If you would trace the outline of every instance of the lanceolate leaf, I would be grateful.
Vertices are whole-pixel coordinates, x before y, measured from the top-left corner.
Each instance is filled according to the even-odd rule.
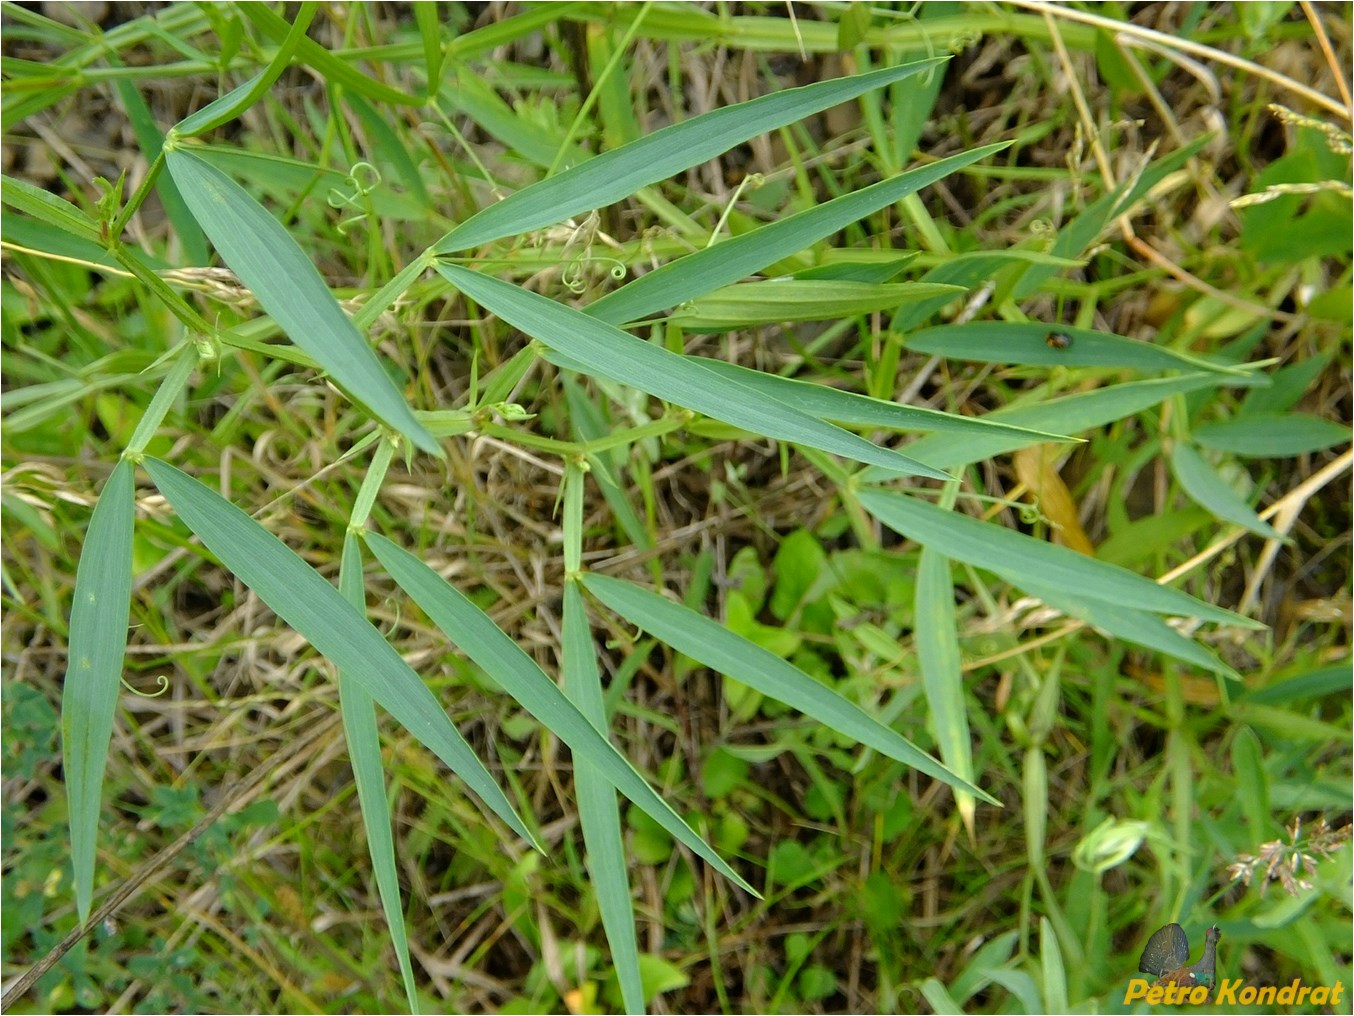
[[[963,779],[973,780],[972,743],[968,722],[950,560],[931,548],[923,548],[917,571],[915,636],[918,658],[933,731],[943,759]],[[972,832],[974,809],[972,796],[961,792],[956,799],[966,825]]]
[[[698,357],[694,359],[703,366],[818,418],[843,423],[896,430],[987,435],[995,434],[1033,443],[1079,441],[1064,435],[1000,423],[990,417],[970,417],[922,407],[909,406],[815,383],[782,377],[713,358]]]
[[[377,718],[373,700],[362,685],[347,669],[339,668],[338,679],[343,726],[369,850],[385,916],[405,987],[411,1013],[418,1013],[417,997],[402,906],[389,802],[386,792]],[[350,532],[345,535],[339,581],[340,593],[360,612],[365,605],[360,545],[356,535]]]
[[[378,418],[432,455],[441,454],[438,444],[417,421],[405,400],[386,374],[377,357],[339,305],[308,258],[282,226],[230,177],[180,147],[166,150],[166,163],[187,205],[224,260],[298,347],[310,354],[331,377]]]
[[[863,507],[890,528],[950,557],[997,573],[1019,587],[1027,577],[1038,581],[1043,588],[1066,589],[1070,595],[1139,610],[1193,617],[1251,628],[1264,628],[1261,623],[1206,603],[1171,587],[1162,586],[1127,570],[1005,528],[937,507],[912,496],[868,489],[857,496]]]
[[[92,901],[97,835],[102,787],[125,654],[131,592],[134,503],[133,464],[126,459],[118,463],[101,493],[88,528],[77,571],[70,623],[67,671],[63,687],[61,720],[64,775],[67,791],[77,909],[82,922],[88,918]]]
[[[505,282],[454,265],[438,264],[436,269],[459,290],[513,326],[577,362],[583,370],[626,384],[672,403],[690,408],[744,429],[901,472],[946,479],[947,475],[822,421],[705,368],[699,360],[671,352],[565,306]]]
[[[1189,374],[1178,377],[1131,382],[1057,398],[1035,404],[997,410],[983,417],[983,421],[1064,434],[1073,434],[1130,416],[1173,395],[1227,383],[1225,376],[1214,374]],[[958,434],[938,433],[925,436],[907,446],[910,454],[936,467],[953,467],[983,460],[1040,442],[1034,438],[993,431],[987,434]],[[864,482],[877,482],[887,477],[883,472],[870,469],[863,476]]]
[[[677,815],[531,658],[478,607],[415,556],[379,534],[367,534],[368,546],[395,580],[462,651],[570,748],[670,833],[740,887],[755,894],[755,890]]]
[[[1190,498],[1220,518],[1240,525],[1253,532],[1270,539],[1283,539],[1282,535],[1259,517],[1252,507],[1232,489],[1195,448],[1182,441],[1177,441],[1170,453],[1171,468],[1181,486]]]
[[[581,578],[587,589],[613,611],[688,656],[804,713],[815,720],[957,789],[966,791],[996,805],[995,799],[956,774],[891,729],[879,723],[859,707],[789,663],[699,613],[631,583],[598,574],[586,574]]]
[[[641,1013],[645,1007],[627,861],[615,788],[594,767],[585,763],[574,770],[578,809],[587,853],[587,864],[628,1014]],[[565,581],[562,632],[562,666],[565,692],[599,732],[607,729],[600,674],[582,595],[576,581]]]
[[[224,565],[254,591],[278,615],[334,663],[358,681],[370,695],[464,780],[473,792],[521,836],[536,845],[530,831],[424,683],[357,609],[287,546],[229,501],[169,464],[147,457],[143,465],[180,517]]]
[[[748,139],[786,125],[937,65],[941,60],[924,60],[906,65],[780,91],[730,107],[721,108],[665,128],[524,189],[480,211],[444,236],[432,249],[439,254],[476,247],[495,240],[556,224],[578,213],[610,205],[640,189],[712,159]]]
[[[1078,596],[1076,592],[1023,577],[1017,584],[1007,572],[1004,577],[1071,617],[1077,618],[1119,639],[1162,652],[1177,659],[1236,681],[1241,679],[1237,672],[1197,642],[1184,636],[1151,613]]]
[[[824,237],[1008,146],[1003,143],[974,149],[904,173],[853,192],[668,263],[590,304],[585,310],[589,315],[617,326],[636,321],[735,282],[816,243]]]

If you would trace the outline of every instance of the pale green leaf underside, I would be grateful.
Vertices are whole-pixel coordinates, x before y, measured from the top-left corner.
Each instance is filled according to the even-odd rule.
[[[395,950],[411,1013],[417,1013],[417,992],[414,980],[400,890],[389,800],[387,796],[378,725],[374,702],[360,683],[347,669],[339,668],[338,675],[342,721],[371,860],[390,937]],[[344,538],[339,584],[340,594],[360,612],[365,606],[365,593],[359,540],[353,532],[347,532]]]

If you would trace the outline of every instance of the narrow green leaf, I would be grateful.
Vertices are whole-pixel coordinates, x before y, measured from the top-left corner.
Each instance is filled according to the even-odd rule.
[[[974,149],[899,175],[732,238],[664,265],[590,304],[584,311],[600,320],[617,325],[642,320],[660,311],[726,286],[813,245],[822,238],[1004,148],[1007,142]]]
[[[424,54],[424,70],[427,94],[435,94],[441,79],[441,75],[444,59],[441,43],[442,28],[437,4],[415,4],[413,8],[414,18],[422,41]]]
[[[181,148],[166,151],[167,165],[192,213],[224,259],[297,346],[312,356],[331,377],[378,418],[432,455],[441,454],[436,441],[423,429],[371,349],[325,285],[317,270],[282,226],[228,176]]]
[[[971,782],[973,778],[971,739],[965,702],[962,665],[957,635],[958,628],[949,560],[933,548],[923,548],[917,571],[915,601],[915,638],[931,725],[942,759],[958,776]],[[973,807],[971,796],[956,791],[956,801],[971,830]]]
[[[1283,536],[1261,518],[1213,469],[1196,449],[1182,441],[1176,441],[1171,451],[1170,460],[1172,471],[1186,494],[1193,500],[1219,518],[1239,525],[1252,532],[1270,539],[1283,540]]]
[[[373,701],[359,681],[346,668],[339,668],[338,681],[342,721],[370,855],[392,944],[395,950],[411,1014],[419,1011],[401,899],[389,803],[386,792],[377,719]],[[355,534],[349,531],[344,537],[339,584],[341,594],[358,612],[365,611],[365,595],[359,542]]]
[[[1076,258],[1093,245],[1115,218],[1129,210],[1137,202],[1145,198],[1162,180],[1188,163],[1213,138],[1200,137],[1148,166],[1143,172],[1129,178],[1113,191],[1096,200],[1070,222],[1060,228],[1050,253],[1056,257]],[[1013,290],[1013,299],[1022,301],[1038,290],[1060,270],[1056,264],[1034,264],[1023,274]]]
[[[188,264],[206,266],[209,262],[210,252],[205,238],[178,191],[170,175],[160,172],[156,168],[155,188],[176,238],[182,246],[182,256]],[[121,101],[132,124],[137,143],[146,162],[153,165],[162,153],[165,137],[145,98],[132,80],[120,79],[114,83]],[[112,61],[119,66],[117,58],[113,55]]]
[[[983,417],[984,421],[1064,434],[1075,434],[1124,418],[1163,401],[1172,395],[1229,383],[1222,375],[1192,374],[1179,377],[1131,382],[1036,403],[997,410]],[[966,465],[1038,443],[1037,439],[993,432],[989,434],[932,434],[907,446],[911,455],[939,468]],[[871,469],[862,476],[866,482],[878,482],[886,478],[885,472]]]
[[[1053,924],[1048,918],[1044,917],[1040,919],[1040,954],[1044,1009],[1046,1014],[1058,1014],[1068,1012],[1068,997],[1065,965]]]
[[[1150,343],[1081,328],[1033,323],[1013,323],[982,321],[923,329],[908,336],[905,344],[913,351],[972,361],[1042,366],[1086,366],[1123,368],[1144,371],[1174,370],[1209,371],[1247,377],[1249,369],[1219,363]],[[1067,346],[1050,345],[1046,338],[1053,331],[1071,339]]]
[[[98,243],[100,239],[98,224],[81,209],[67,200],[23,180],[4,175],[0,180],[0,199],[3,203],[80,239]]]
[[[789,663],[699,613],[631,583],[598,574],[584,574],[581,580],[588,590],[613,611],[701,664],[731,677],[772,698],[785,703],[825,725],[957,789],[969,792],[993,805],[999,802],[863,711],[859,707]]]
[[[542,124],[529,114],[508,104],[476,68],[468,64],[461,64],[456,70],[455,80],[448,79],[438,92],[437,105],[450,118],[468,117],[493,138],[501,142],[521,160],[545,168],[551,165],[563,140],[563,129],[551,124]],[[578,149],[574,154],[579,160],[589,158],[586,150]],[[450,233],[438,242],[445,242]]]
[[[615,789],[596,768],[584,762],[575,772],[579,816],[587,852],[587,863],[627,1013],[643,1013],[645,1008],[631,889],[628,876],[629,864],[625,849]],[[562,668],[565,692],[582,713],[600,732],[607,729],[600,674],[596,662],[596,652],[581,594],[575,581],[565,582],[562,630]]]
[[[229,501],[171,465],[148,456],[142,464],[183,521],[233,574],[255,591],[273,611],[337,666],[349,672],[370,695],[459,776],[467,786],[517,833],[539,849],[528,828],[422,680],[359,611],[293,551]]]
[[[1269,791],[1269,778],[1264,765],[1265,751],[1254,731],[1245,726],[1238,726],[1231,747],[1232,770],[1236,779],[1236,796],[1246,821],[1251,843],[1261,843],[1273,835],[1274,820]]]
[[[302,4],[282,43],[274,52],[266,67],[238,86],[182,119],[173,129],[173,134],[180,138],[200,136],[235,119],[259,101],[291,63],[293,57],[317,11],[318,4],[308,2]]]
[[[1218,423],[1202,425],[1193,432],[1194,439],[1202,446],[1243,456],[1266,458],[1295,456],[1350,442],[1350,429],[1336,422],[1305,414],[1291,413],[1283,414],[1257,413]]]
[[[472,248],[506,237],[554,225],[578,213],[610,205],[647,186],[707,161],[751,138],[779,128],[939,64],[941,60],[926,60],[875,72],[783,90],[730,107],[715,110],[663,129],[528,187],[480,211],[445,235],[432,249],[436,255]]]
[[[1065,435],[999,423],[991,417],[968,417],[927,408],[909,406],[831,387],[827,385],[787,378],[716,359],[692,356],[703,366],[767,396],[796,407],[814,417],[841,423],[903,431],[945,432],[972,435],[1002,435],[1031,443],[1080,441]]]
[[[180,137],[201,135],[235,119],[261,99],[292,62],[293,56],[302,45],[316,46],[306,37],[306,32],[318,9],[318,3],[306,2],[300,5],[293,23],[287,27],[281,43],[274,52],[266,67],[248,81],[182,120],[173,131]]]
[[[373,101],[400,106],[416,106],[424,104],[422,99],[397,90],[363,74],[315,41],[303,36],[296,45],[296,54],[298,59],[314,69],[332,84],[341,84]],[[265,4],[245,4],[236,9],[254,23],[264,35],[279,43],[286,42],[293,26]]]
[[[1116,638],[1157,651],[1235,681],[1242,680],[1238,673],[1199,643],[1184,636],[1151,613],[1084,597],[1077,590],[1046,583],[1030,578],[1029,572],[1016,573],[1008,569],[996,573],[1069,616],[1083,621]]]
[[[726,331],[762,324],[837,319],[878,312],[942,294],[952,299],[965,291],[958,287],[912,282],[882,284],[847,281],[777,279],[735,284],[698,297],[671,315],[668,319],[690,330]]]
[[[1020,248],[1001,250],[982,250],[968,251],[948,256],[921,277],[921,281],[961,286],[967,289],[977,288],[996,278],[1004,278],[1026,266],[1038,265],[1065,270],[1078,268],[1083,262],[1076,259],[1055,257],[1044,252]],[[890,321],[891,330],[904,333],[909,332],[928,319],[949,301],[945,297],[913,304],[900,308]]]
[[[590,765],[669,832],[725,876],[750,893],[756,892],[692,829],[672,809],[524,651],[478,607],[415,556],[379,534],[367,534],[366,541],[391,576],[468,657],[485,670],[513,698],[570,747],[576,757]]]
[[[805,445],[862,462],[879,465],[892,470],[943,479],[949,476],[895,452],[885,449],[708,370],[699,361],[654,345],[577,311],[503,281],[441,262],[436,269],[456,288],[516,328],[568,357],[571,369],[595,373],[758,434]]]
[[[862,506],[891,529],[926,546],[932,546],[949,557],[998,573],[1019,587],[1032,576],[1045,588],[1067,589],[1080,598],[1152,612],[1180,615],[1250,628],[1265,627],[1258,622],[1204,602],[1178,590],[1158,584],[1126,570],[1061,547],[952,511],[947,511],[911,496],[877,490],[864,490],[857,496]]]
[[[63,765],[68,801],[72,859],[77,908],[82,923],[88,919],[92,903],[98,824],[105,769],[123,670],[131,595],[134,504],[133,463],[124,459],[113,469],[93,512],[77,568],[69,630],[68,663],[63,687],[61,714]]]
[[[1284,704],[1332,695],[1339,695],[1347,700],[1353,691],[1351,661],[1348,656],[1332,665],[1296,676],[1292,676],[1263,688],[1243,692],[1239,697],[1250,703],[1263,704]]]

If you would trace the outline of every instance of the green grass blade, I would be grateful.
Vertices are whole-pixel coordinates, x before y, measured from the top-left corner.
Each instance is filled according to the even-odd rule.
[[[373,700],[355,677],[345,668],[339,668],[338,677],[342,721],[370,855],[392,944],[395,950],[411,1013],[418,1013],[417,997],[401,898],[389,804],[386,792],[377,719]],[[366,609],[359,541],[355,534],[350,532],[345,535],[341,562],[339,585],[341,594],[358,612]]]
[[[776,92],[730,107],[715,110],[663,129],[528,187],[476,213],[441,239],[432,249],[437,255],[472,248],[506,237],[554,225],[578,213],[610,205],[651,184],[661,181],[709,160],[746,141],[855,98],[870,89],[879,88],[937,65],[940,60],[925,60],[897,67]]]
[[[997,800],[954,773],[906,739],[867,714],[862,709],[791,664],[697,612],[626,581],[596,574],[585,574],[581,580],[588,590],[614,612],[686,655],[712,669],[728,675],[770,697],[787,704],[823,724],[959,790],[967,791],[994,805]]]
[[[1007,147],[1004,143],[977,148],[907,172],[856,191],[670,262],[588,305],[585,313],[617,326],[636,321],[735,282],[808,247],[827,236],[955,172]]]
[[[1182,488],[1190,498],[1219,518],[1234,523],[1269,539],[1283,540],[1284,536],[1260,518],[1253,508],[1232,489],[1195,448],[1182,441],[1177,441],[1169,454],[1171,469]]]
[[[587,864],[627,1013],[644,1013],[645,1007],[636,936],[633,902],[628,874],[629,865],[624,845],[615,789],[594,767],[585,763],[575,769],[579,816],[587,852]],[[575,581],[566,581],[564,589],[562,640],[562,665],[564,690],[580,711],[600,732],[607,728],[600,676],[596,661],[596,652],[581,594]]]
[[[817,418],[841,423],[903,431],[943,432],[970,435],[1001,435],[1033,443],[1080,441],[1065,435],[999,423],[990,417],[967,417],[927,408],[909,406],[815,383],[782,377],[713,358],[691,357],[705,367],[766,395],[792,405]]]
[[[62,694],[61,719],[64,776],[67,792],[76,901],[81,922],[88,920],[92,901],[98,825],[104,775],[121,680],[126,646],[131,592],[134,504],[134,465],[128,460],[121,460],[110,475],[93,512],[77,568],[69,632],[67,669]]]
[[[1185,616],[1251,628],[1265,627],[1258,622],[1204,602],[1178,590],[1158,584],[1119,567],[1087,557],[1072,550],[926,503],[918,498],[879,490],[864,490],[857,496],[862,506],[891,529],[952,558],[1001,574],[1020,586],[1028,575],[1036,577],[1041,586],[1064,589],[1077,597],[1145,611]]]
[[[227,175],[181,148],[166,150],[167,165],[190,210],[223,258],[287,335],[371,413],[430,454],[440,455],[439,446],[418,422],[371,349],[325,285],[317,270],[284,228]]]
[[[347,670],[377,702],[454,771],[481,800],[523,838],[539,847],[521,818],[424,683],[362,614],[293,551],[229,501],[169,464],[147,456],[143,464],[176,513],[230,571],[253,590],[278,615],[339,668]]]
[[[973,779],[972,747],[964,696],[963,672],[957,635],[958,629],[950,561],[939,552],[927,547],[922,550],[917,573],[915,600],[915,639],[932,729],[942,759],[951,770],[970,783]],[[973,797],[956,790],[956,803],[971,832],[973,827]]]
[[[571,368],[597,374],[750,431],[898,471],[946,480],[947,475],[799,411],[706,369],[698,360],[671,352],[565,306],[505,282],[456,266],[438,263],[437,270],[460,291],[524,333],[567,355]]]
[[[548,677],[534,661],[478,607],[414,555],[378,534],[367,534],[367,543],[390,575],[467,656],[487,672],[513,698],[571,748],[577,758],[593,766],[608,782],[727,878],[749,892],[756,892],[698,834],[694,832]]]
[[[626,537],[640,549],[650,549],[655,543],[632,504],[618,477],[613,475],[620,463],[620,456],[611,451],[604,451],[588,457],[593,466],[591,474]],[[576,438],[584,442],[600,439],[608,431],[600,410],[592,403],[580,384],[568,373],[561,378],[569,410],[569,417]]]

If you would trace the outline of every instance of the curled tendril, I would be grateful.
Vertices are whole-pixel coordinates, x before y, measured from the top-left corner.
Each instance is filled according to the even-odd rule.
[[[161,673],[155,679],[159,690],[155,692],[145,692],[134,687],[123,678],[121,682],[126,689],[131,693],[143,698],[153,698],[158,697],[168,691],[170,684],[169,678]]]
[[[346,236],[348,228],[365,217],[366,212],[358,202],[381,185],[382,179],[380,172],[374,165],[366,162],[357,162],[352,167],[345,181],[351,187],[351,193],[346,193],[336,188],[331,188],[327,197],[327,203],[334,209],[352,208],[358,210],[358,214],[340,222],[337,227],[340,234]]]
[[[982,33],[975,29],[970,29],[957,32],[948,41],[947,48],[950,53],[955,54],[961,53],[979,43],[982,39]]]
[[[1023,523],[1032,525],[1040,521],[1043,517],[1041,512],[1036,504],[1021,504],[1019,510],[1019,514],[1020,518]]]

